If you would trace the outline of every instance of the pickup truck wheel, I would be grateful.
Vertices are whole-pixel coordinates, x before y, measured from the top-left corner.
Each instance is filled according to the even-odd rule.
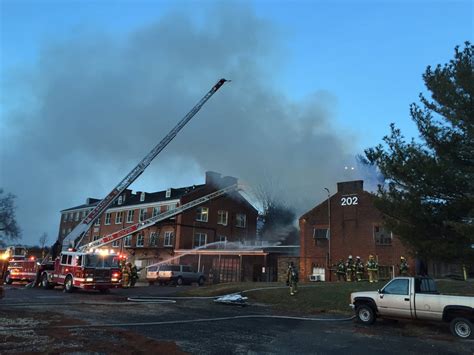
[[[358,322],[364,324],[370,325],[374,323],[375,321],[375,313],[373,309],[373,308],[368,305],[362,304],[364,305],[357,306],[356,311],[356,317]]]
[[[451,332],[456,336],[465,339],[474,338],[473,329],[473,325],[468,319],[460,317],[457,317],[451,321],[450,326]]]
[[[72,293],[74,290],[73,284],[73,280],[71,276],[67,276],[64,285],[64,291],[68,293]]]
[[[176,283],[177,286],[182,286],[183,284],[183,279],[181,276],[177,278]]]
[[[204,280],[205,282],[204,277],[200,276],[202,277],[199,277],[198,282],[198,286],[200,286],[204,285]]]
[[[5,283],[8,284],[12,284],[13,282],[13,280],[11,278],[10,273],[7,273],[5,277]]]

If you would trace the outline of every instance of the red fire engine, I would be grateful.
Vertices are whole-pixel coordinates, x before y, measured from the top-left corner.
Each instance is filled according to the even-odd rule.
[[[121,287],[121,274],[120,255],[111,253],[106,250],[101,250],[96,253],[89,253],[70,251],[64,252],[54,261],[54,270],[42,270],[40,280],[42,288],[49,289],[59,285],[64,287],[65,292],[71,292],[76,288],[91,290],[98,290],[104,293],[108,292],[110,288],[117,288]]]
[[[140,176],[151,162],[174,138],[179,132],[227,80],[221,78],[208,92],[149,153],[145,156],[135,168],[130,171],[122,181],[103,199],[89,213],[64,239],[59,238],[53,247],[52,262],[43,262],[39,267],[36,275],[35,284],[41,283],[44,288],[51,288],[57,285],[63,285],[66,292],[72,292],[74,288],[95,289],[105,292],[111,288],[120,287],[121,275],[118,255],[105,253],[102,249],[97,252],[86,252],[85,247],[80,251],[62,251],[59,255],[59,251],[63,246],[63,240],[69,241],[76,249],[80,244],[85,235],[92,225],[101,215],[119,196],[128,186]],[[130,230],[122,231],[118,234],[113,234],[113,239],[124,237],[126,233],[135,231]],[[107,240],[104,245],[111,241]]]
[[[5,273],[4,280],[6,284],[10,284],[17,281],[27,281],[29,282],[35,279],[38,264],[36,259],[34,256],[26,257],[27,249],[23,247],[17,246],[11,246],[6,249],[5,254],[7,256],[8,264],[7,269]]]

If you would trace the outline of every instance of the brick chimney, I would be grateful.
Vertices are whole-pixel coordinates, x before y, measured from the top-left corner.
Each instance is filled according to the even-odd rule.
[[[357,180],[353,181],[339,182],[337,184],[337,189],[338,193],[340,193],[349,194],[358,192],[363,191],[363,180]]]

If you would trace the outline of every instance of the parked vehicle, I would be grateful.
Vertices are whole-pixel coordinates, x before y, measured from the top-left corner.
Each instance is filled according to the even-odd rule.
[[[196,283],[201,286],[205,281],[205,277],[203,273],[194,271],[191,266],[185,265],[177,265],[163,264],[159,265],[158,269],[154,269],[155,266],[152,266],[147,269],[147,280],[150,282],[157,282],[161,285],[170,283],[178,285]],[[155,279],[152,278],[153,275],[157,275]]]
[[[148,281],[149,285],[154,285],[155,281],[157,281],[158,277],[158,273],[159,267],[158,265],[153,265],[155,266],[151,266],[146,269],[146,280]]]
[[[33,257],[29,257],[22,260],[13,260],[13,259],[9,261],[8,268],[5,277],[5,283],[10,284],[17,281],[26,281],[30,282],[35,280],[38,264],[37,260]]]
[[[442,295],[437,291],[434,279],[423,277],[399,277],[391,280],[381,290],[368,292],[356,292],[351,294],[351,306],[355,311],[356,317],[359,322],[365,324],[373,324],[377,317],[388,318],[412,319],[450,322],[450,328],[453,335],[466,339],[473,338],[474,331],[473,327],[474,319],[474,297]]]

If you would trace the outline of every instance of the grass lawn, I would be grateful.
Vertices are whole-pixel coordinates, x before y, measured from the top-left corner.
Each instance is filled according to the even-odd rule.
[[[277,310],[299,312],[309,314],[328,312],[333,313],[341,313],[348,314],[352,312],[349,306],[351,292],[376,290],[383,287],[386,282],[373,283],[363,282],[358,283],[308,283],[299,285],[299,292],[294,296],[290,296],[288,287],[280,283],[237,283],[219,284],[206,287],[196,288],[179,293],[180,296],[217,296],[232,293],[241,292],[248,297],[251,302],[255,302],[270,305]],[[439,292],[445,294],[452,294],[474,296],[474,281],[469,282],[445,280],[436,281]],[[260,290],[252,290],[252,289],[264,288]]]

